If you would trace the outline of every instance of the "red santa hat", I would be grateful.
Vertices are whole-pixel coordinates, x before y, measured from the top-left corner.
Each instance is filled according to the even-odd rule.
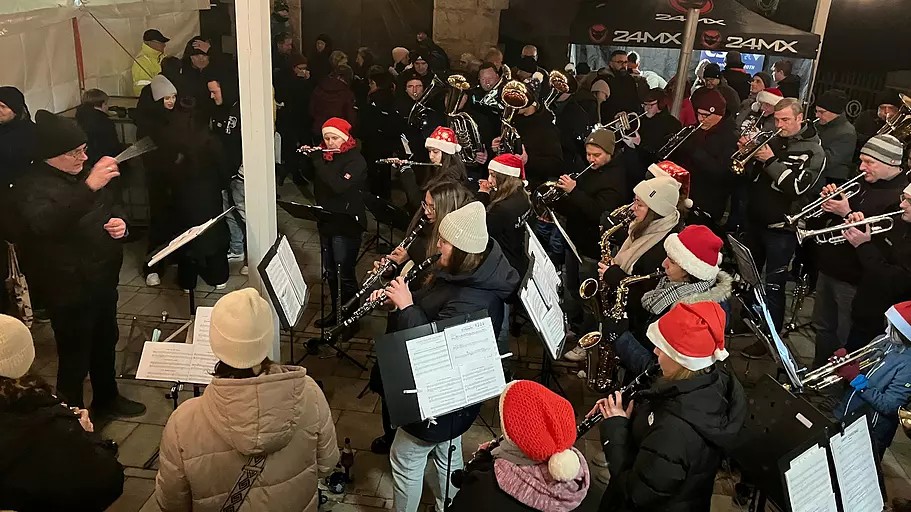
[[[508,176],[517,177],[524,180],[525,176],[524,164],[519,156],[512,154],[502,154],[493,159],[489,164],[488,169]]]
[[[458,142],[455,132],[450,128],[443,126],[439,126],[434,131],[425,141],[425,147],[437,149],[447,154],[452,155],[458,152],[462,149]]]
[[[714,280],[720,270],[719,266],[722,260],[721,249],[724,243],[708,228],[701,225],[686,226],[679,234],[671,234],[664,240],[664,247],[668,257],[676,263],[692,276],[703,281],[709,281]]]
[[[688,209],[693,208],[693,201],[689,199],[690,185],[690,173],[683,167],[669,160],[665,160],[660,162],[650,165],[648,169],[655,177],[662,176],[667,176],[672,178],[679,182],[681,186],[680,191],[680,198],[684,200],[684,206]]]
[[[513,443],[529,458],[538,463],[547,462],[548,472],[556,481],[569,481],[577,478],[583,469],[579,455],[572,449],[576,439],[576,427],[574,411],[570,402],[539,383],[527,380],[517,380],[508,383],[501,395],[499,402],[500,417],[504,437]]]
[[[336,135],[343,139],[345,142],[349,141],[351,134],[350,132],[351,128],[351,124],[346,120],[336,117],[332,117],[325,122],[322,127],[321,132],[324,137],[328,133]]]
[[[783,99],[783,95],[779,88],[767,88],[763,90],[758,93],[756,98],[759,103],[765,103],[774,106]]]
[[[889,323],[907,339],[911,341],[911,301],[906,301],[894,305],[886,312],[885,316]]]
[[[692,304],[677,303],[670,311],[648,327],[647,336],[652,343],[669,357],[685,368],[691,371],[699,371],[727,358],[729,354],[724,347],[725,331],[725,314],[720,305],[714,302],[700,302]]]

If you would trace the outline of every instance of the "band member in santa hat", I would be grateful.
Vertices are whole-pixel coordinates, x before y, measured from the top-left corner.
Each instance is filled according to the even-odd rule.
[[[401,180],[406,193],[409,209],[416,210],[423,198],[423,192],[438,183],[445,181],[453,181],[467,186],[468,180],[466,168],[459,154],[462,149],[453,130],[444,126],[438,126],[425,141],[425,147],[429,156],[429,162],[433,166],[402,166],[404,160],[398,160],[392,164],[401,166]]]
[[[729,357],[724,345],[725,313],[716,302],[701,302],[693,304],[678,304],[648,328],[648,338],[653,343],[662,375],[648,390],[641,392],[635,401],[625,401],[619,392],[598,401],[589,416],[599,411],[606,418],[600,425],[603,448],[612,478],[600,503],[600,510],[621,511],[658,510],[672,512],[706,511],[710,509],[715,477],[725,451],[735,444],[747,413],[747,404],[741,384],[720,362]]]
[[[525,173],[524,164],[519,156],[512,154],[504,154],[496,157],[488,166],[489,178],[480,182],[480,200],[485,203],[487,211],[487,222],[489,235],[499,243],[511,265],[517,270],[520,276],[524,276],[528,263],[525,247],[525,231],[524,222],[531,207],[530,195],[525,188]]]

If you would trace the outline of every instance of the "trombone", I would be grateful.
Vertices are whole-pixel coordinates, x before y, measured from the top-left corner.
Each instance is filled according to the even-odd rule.
[[[685,143],[688,138],[701,129],[704,124],[704,120],[697,125],[693,126],[685,126],[675,134],[669,138],[667,142],[657,151],[657,161],[667,160],[671,155]]]
[[[902,105],[898,113],[887,121],[885,125],[878,131],[877,135],[888,134],[894,136],[904,143],[911,135],[911,96],[899,92],[899,95]]]
[[[905,213],[902,209],[893,212],[867,218],[860,221],[832,226],[815,230],[809,230],[797,229],[797,236],[800,244],[807,238],[815,238],[818,243],[840,244],[845,242],[846,238],[842,232],[853,227],[871,226],[871,235],[882,233],[891,230],[894,225],[894,220],[892,217]]]
[[[827,201],[841,195],[846,199],[850,198],[860,192],[860,181],[865,177],[865,173],[861,173],[842,184],[832,194],[825,196],[821,196],[806,206],[799,212],[793,215],[786,215],[787,222],[792,225],[796,224],[800,219],[807,218],[815,218],[821,216],[824,212],[821,207]]]
[[[837,383],[842,379],[836,372],[841,368],[851,363],[858,362],[862,373],[881,360],[885,354],[883,343],[889,339],[887,334],[876,338],[865,346],[840,358],[836,357],[829,363],[805,374],[801,379],[801,387],[812,389],[818,391]]]

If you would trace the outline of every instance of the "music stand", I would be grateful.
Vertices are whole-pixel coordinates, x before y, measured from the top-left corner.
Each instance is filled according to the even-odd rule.
[[[290,344],[290,364],[294,364],[294,328],[301,317],[308,302],[309,288],[304,280],[297,262],[286,236],[280,235],[261,261],[257,268],[266,289],[275,309],[278,314],[281,326],[289,332]]]
[[[364,194],[364,200],[367,210],[371,212],[376,222],[376,232],[367,242],[357,259],[358,263],[369,250],[373,249],[384,254],[390,250],[395,229],[405,232],[412,218],[407,212],[388,201],[378,196],[370,194]],[[381,233],[381,224],[389,227],[389,239],[385,238]],[[380,245],[385,243],[385,248]]]
[[[289,201],[278,200],[277,204],[292,216],[301,220],[319,223],[334,222],[346,227],[361,229],[360,225],[355,217],[344,213],[331,212],[318,205],[306,205]],[[365,371],[366,367],[343,350],[332,340],[326,340],[325,325],[320,325],[320,338],[312,338],[308,340],[308,352],[294,364],[299,364],[313,351],[318,350],[319,345],[327,344],[335,350],[338,356],[346,359]],[[320,314],[324,309],[325,304],[324,291],[324,283],[328,277],[323,261],[322,253],[323,249],[321,247],[320,270]],[[338,289],[337,306],[340,313],[341,301],[341,287],[339,283]],[[340,280],[340,273],[336,272],[339,280]]]

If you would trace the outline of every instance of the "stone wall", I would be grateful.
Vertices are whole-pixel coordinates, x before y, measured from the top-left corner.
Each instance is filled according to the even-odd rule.
[[[482,59],[487,48],[498,45],[500,22],[500,12],[509,7],[509,0],[434,0],[433,23],[433,40],[445,49],[453,62],[457,62],[462,53],[469,52]]]

